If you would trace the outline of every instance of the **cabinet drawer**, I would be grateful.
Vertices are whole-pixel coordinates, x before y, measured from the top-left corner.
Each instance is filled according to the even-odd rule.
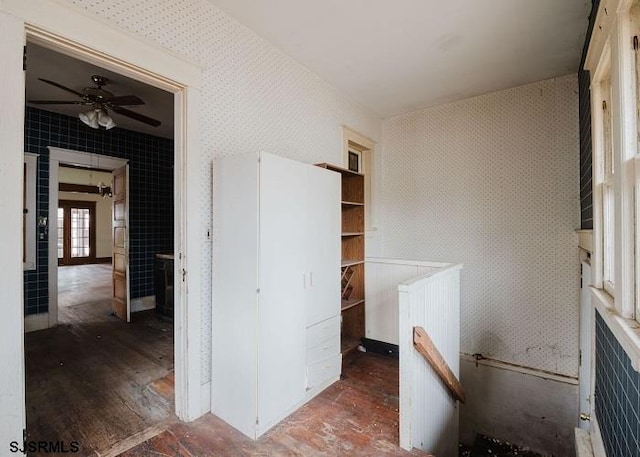
[[[340,339],[338,335],[334,335],[330,337],[330,338],[315,346],[307,349],[307,366],[315,363],[329,358],[336,355],[340,352]]]
[[[307,336],[306,347],[311,348],[316,346],[329,339],[333,336],[339,335],[340,331],[340,314],[307,328]]]
[[[307,389],[311,389],[319,385],[329,379],[333,379],[339,376],[341,372],[341,354],[337,354],[336,356],[330,358],[307,366]]]

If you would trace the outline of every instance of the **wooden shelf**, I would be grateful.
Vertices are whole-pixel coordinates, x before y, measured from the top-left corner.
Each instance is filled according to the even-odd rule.
[[[348,176],[364,176],[363,174],[352,171],[332,164],[324,163],[320,163],[315,165],[317,166],[331,170],[342,174]]]
[[[364,303],[364,298],[359,298],[355,299],[351,299],[347,300],[342,299],[341,302],[341,311],[344,311],[361,304]]]
[[[362,264],[364,263],[364,260],[354,259],[343,259],[341,262],[341,267],[352,266]]]
[[[341,343],[341,351],[343,355],[357,349],[365,335],[365,268],[365,175],[333,165],[324,163],[318,166],[340,173],[342,186],[341,195],[341,259]]]
[[[341,352],[343,356],[347,353],[357,349],[358,347],[361,343],[360,339],[351,337],[342,336],[341,339]]]

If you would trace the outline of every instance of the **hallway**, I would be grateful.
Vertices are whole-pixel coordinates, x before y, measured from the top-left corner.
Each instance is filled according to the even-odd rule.
[[[85,265],[60,268],[59,327],[25,334],[27,415],[27,428],[30,440],[44,440],[69,442],[76,441],[81,449],[77,455],[94,455],[96,451],[102,453],[129,436],[174,418],[173,385],[173,325],[157,319],[154,311],[135,313],[129,325],[111,314],[110,300],[111,282],[111,265]]]

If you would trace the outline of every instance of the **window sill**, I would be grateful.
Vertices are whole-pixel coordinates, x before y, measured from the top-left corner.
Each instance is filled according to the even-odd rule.
[[[594,302],[595,307],[598,311],[630,359],[631,364],[635,371],[640,372],[640,324],[635,320],[622,317],[614,308],[612,298],[608,293],[603,290],[592,287],[591,292]]]

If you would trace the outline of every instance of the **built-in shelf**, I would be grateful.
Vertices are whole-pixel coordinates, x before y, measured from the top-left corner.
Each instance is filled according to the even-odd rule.
[[[364,235],[364,232],[343,232],[342,235],[342,237],[350,237]]]
[[[365,251],[365,194],[364,175],[359,173],[329,164],[318,165],[341,174],[342,191],[341,195],[342,227],[341,243],[342,249],[341,274],[341,347],[343,356],[357,348],[360,344],[365,335],[365,302],[364,298],[365,284],[365,269],[364,265]]]
[[[356,265],[363,264],[364,262],[364,260],[352,259],[343,259],[341,262],[341,267],[353,266]]]
[[[352,299],[346,300],[344,298],[341,302],[341,310],[344,311],[351,308],[356,306],[359,305],[364,302],[364,298],[360,298],[356,299]]]

